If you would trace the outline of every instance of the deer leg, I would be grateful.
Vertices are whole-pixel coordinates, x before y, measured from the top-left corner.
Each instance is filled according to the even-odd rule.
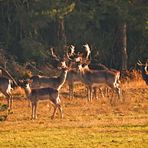
[[[92,102],[93,92],[92,90],[94,89],[90,86],[89,88],[90,92],[90,102]]]
[[[89,102],[89,88],[87,86],[85,90],[87,99]]]
[[[13,98],[14,97],[10,96],[10,110],[12,110],[13,102]]]
[[[51,119],[54,119],[57,109],[58,106],[56,104],[54,107],[54,111],[52,117],[51,115]]]
[[[71,86],[71,96],[73,100],[74,96],[73,84]]]
[[[34,103],[32,101],[32,116],[31,116],[33,120],[34,118]]]
[[[88,87],[86,87],[86,89],[87,93],[86,91],[87,96],[87,100],[90,101],[90,88]]]
[[[74,97],[74,88],[73,83],[71,87],[72,95],[72,100]]]
[[[37,119],[37,102],[35,102],[34,114],[34,118]]]
[[[104,98],[105,97],[103,92],[103,88],[101,87],[100,86],[99,90],[101,94],[102,97]]]
[[[71,87],[69,83],[69,98],[71,101]]]
[[[73,85],[71,84],[69,84],[69,98],[70,100],[73,99]]]
[[[27,97],[28,107],[31,107],[31,104],[29,99]]]
[[[95,86],[93,89],[94,98],[97,100],[98,100],[97,92],[97,88]]]
[[[9,114],[11,110],[10,107],[10,97],[7,97],[8,110],[8,114]]]
[[[37,119],[36,111],[37,107],[37,102],[32,102],[32,119]]]
[[[121,100],[122,102],[121,93],[121,88],[117,87],[116,87],[116,89],[115,89],[118,96],[118,100]]]
[[[62,119],[63,117],[63,113],[62,108],[60,104],[58,104],[58,108],[61,116]]]
[[[6,93],[2,93],[6,96],[7,100],[8,110],[8,114],[9,114],[12,108],[11,101],[11,95],[10,95]]]

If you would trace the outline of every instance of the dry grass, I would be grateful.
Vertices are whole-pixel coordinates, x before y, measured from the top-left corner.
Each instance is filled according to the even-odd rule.
[[[148,89],[146,85],[141,78],[137,76],[137,78],[131,81],[127,81],[122,84],[123,95],[125,102],[123,103],[119,102],[114,105],[110,105],[108,97],[102,98],[100,96],[99,100],[95,100],[91,103],[87,102],[84,87],[83,85],[77,85],[75,92],[75,99],[70,101],[68,98],[68,92],[67,85],[64,86],[61,91],[61,97],[63,108],[64,114],[64,118],[60,119],[58,113],[54,120],[51,120],[50,117],[53,111],[52,106],[46,102],[39,103],[38,108],[38,119],[33,122],[30,118],[31,112],[31,108],[28,107],[28,102],[23,97],[17,96],[22,90],[19,89],[15,92],[16,96],[14,99],[14,107],[13,114],[9,115],[6,121],[0,123],[0,147],[64,147],[108,147],[125,147],[130,145],[132,147],[146,147],[148,143]],[[1,102],[5,102],[4,98]]]

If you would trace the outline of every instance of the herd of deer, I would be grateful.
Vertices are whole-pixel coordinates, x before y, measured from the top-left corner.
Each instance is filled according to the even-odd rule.
[[[110,87],[113,91],[117,93],[119,99],[121,98],[120,77],[120,71],[113,69],[107,68],[105,65],[101,64],[93,64],[89,59],[91,52],[90,48],[89,48],[88,44],[84,45],[84,46],[86,53],[87,53],[85,57],[81,54],[76,54],[75,52],[75,48],[72,44],[70,47],[70,51],[66,53],[62,59],[59,58],[51,48],[51,52],[52,56],[55,60],[59,61],[58,67],[56,68],[60,69],[61,73],[59,76],[49,77],[45,76],[35,75],[26,80],[20,80],[17,85],[15,80],[9,75],[7,74],[9,77],[0,76],[0,92],[4,94],[7,98],[8,102],[8,110],[12,110],[12,83],[15,83],[17,87],[18,85],[24,89],[26,94],[29,101],[31,101],[32,107],[32,119],[36,119],[37,117],[36,108],[37,110],[37,105],[38,101],[43,100],[49,99],[50,101],[54,106],[54,111],[51,118],[53,119],[55,116],[57,109],[59,109],[62,119],[63,115],[59,93],[59,92],[64,83],[67,82],[67,83],[69,87],[69,98],[73,100],[74,94],[74,84],[78,82],[82,82],[86,86],[87,90],[87,95],[88,101],[92,101],[93,95],[97,95],[95,93],[97,88],[99,88],[104,85]],[[142,74],[143,78],[146,82],[148,84],[146,71],[147,65],[148,64],[143,64],[140,62],[137,63],[142,67]],[[5,71],[4,69],[1,70]]]

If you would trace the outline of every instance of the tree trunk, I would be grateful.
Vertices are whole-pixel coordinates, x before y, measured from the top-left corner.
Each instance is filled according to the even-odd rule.
[[[127,33],[126,35],[127,31],[127,27],[126,23],[123,23],[123,25],[122,23],[120,27],[122,28],[120,28],[121,38],[120,37],[121,41],[121,55],[122,53],[121,58],[122,58],[121,69],[123,71],[127,70],[127,62],[128,58],[127,51]]]
[[[66,39],[65,30],[64,19],[62,18],[63,19],[59,19],[58,22],[58,46],[61,48],[63,48],[66,43]]]

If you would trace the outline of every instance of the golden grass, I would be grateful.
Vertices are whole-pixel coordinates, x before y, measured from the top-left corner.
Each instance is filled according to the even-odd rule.
[[[13,114],[9,115],[6,121],[0,123],[0,147],[41,147],[64,148],[103,147],[126,147],[143,148],[147,147],[148,143],[148,89],[146,85],[141,78],[142,77],[138,77],[131,81],[125,82],[122,84],[123,96],[125,100],[125,103],[118,102],[114,105],[111,105],[108,97],[103,98],[99,96],[99,100],[94,99],[92,103],[87,102],[86,98],[85,87],[78,84],[75,88],[75,97],[72,101],[68,99],[68,88],[66,84],[64,86],[61,91],[61,97],[64,114],[64,118],[61,120],[58,113],[53,121],[50,117],[53,111],[52,106],[46,102],[39,103],[38,108],[37,115],[38,113],[38,119],[34,121],[30,119],[31,113],[31,108],[28,107],[28,102],[22,97],[18,96],[19,93],[25,93],[19,89],[13,94],[17,94],[14,99],[14,107]],[[4,98],[1,102],[5,102]]]

